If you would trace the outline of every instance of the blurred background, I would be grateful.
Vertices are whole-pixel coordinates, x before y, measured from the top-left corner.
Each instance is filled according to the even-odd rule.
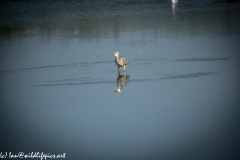
[[[0,125],[0,152],[24,153],[39,152],[58,154],[66,153],[66,159],[81,159],[85,160],[94,159],[166,159],[170,160],[179,159],[239,159],[239,144],[240,83],[240,3],[229,3],[225,1],[209,0],[181,0],[174,2],[170,0],[89,0],[56,1],[52,0],[41,1],[37,0],[7,0],[0,2]],[[128,58],[129,62],[127,66],[125,77],[122,68],[119,76],[112,52],[116,51]]]

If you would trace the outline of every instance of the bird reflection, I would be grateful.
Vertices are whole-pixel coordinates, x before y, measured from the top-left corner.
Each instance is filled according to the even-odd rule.
[[[178,0],[172,0],[172,5],[173,17],[175,17],[175,10],[177,6]]]
[[[172,0],[172,4],[177,4],[178,2],[178,0]]]
[[[128,82],[130,78],[130,76],[125,73],[127,72],[124,72],[124,75],[121,75],[119,71],[118,73],[117,84],[118,87],[115,91],[116,93],[121,94],[121,89],[122,89],[127,86]]]

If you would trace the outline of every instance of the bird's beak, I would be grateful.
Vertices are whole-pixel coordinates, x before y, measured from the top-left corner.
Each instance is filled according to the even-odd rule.
[[[111,55],[114,56],[114,54]]]

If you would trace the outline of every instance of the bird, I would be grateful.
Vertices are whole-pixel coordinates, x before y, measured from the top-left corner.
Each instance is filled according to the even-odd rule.
[[[116,57],[115,61],[117,66],[118,66],[118,73],[121,66],[122,67],[124,68],[124,72],[126,72],[126,65],[129,64],[129,63],[126,57],[119,55],[119,52],[117,51],[115,52],[111,55]]]

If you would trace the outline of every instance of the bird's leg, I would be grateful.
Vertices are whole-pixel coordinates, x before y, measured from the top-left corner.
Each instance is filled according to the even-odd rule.
[[[120,72],[120,67],[118,65],[118,72]]]
[[[126,66],[124,64],[123,68],[124,66],[124,72],[126,72]]]

